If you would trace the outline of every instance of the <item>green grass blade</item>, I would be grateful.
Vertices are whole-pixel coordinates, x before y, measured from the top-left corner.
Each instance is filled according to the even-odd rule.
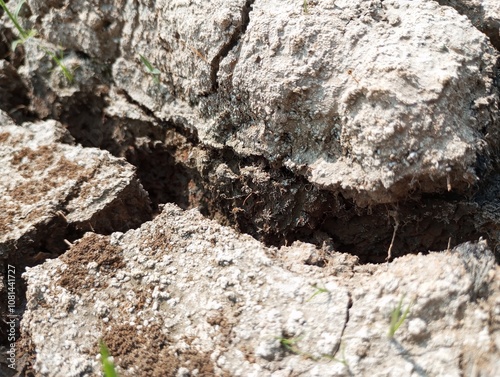
[[[0,0],[0,5],[4,10],[9,18],[13,23],[16,28],[20,34],[21,40],[25,40],[29,38],[29,34],[19,23],[16,16],[10,12],[10,11],[4,1],[5,0]]]
[[[297,342],[303,337],[292,338],[276,337],[277,340],[279,340],[281,346],[288,351],[295,354],[299,355],[303,354],[297,346]]]
[[[109,351],[107,347],[101,339],[100,343],[100,347],[101,361],[104,374],[105,377],[118,377],[113,363],[109,358]]]
[[[399,320],[396,325],[397,327],[398,329],[406,319],[406,318],[409,313],[411,305],[411,302],[407,307],[404,313],[401,315]]]
[[[18,5],[15,10],[14,13],[15,18],[18,19],[19,15],[19,13],[22,7],[26,2],[26,0],[22,0]]]
[[[155,69],[152,65],[147,58],[146,59],[143,55],[139,54],[140,59],[142,62],[146,67],[149,73],[153,73],[154,69]]]
[[[391,317],[388,335],[389,339],[393,339],[395,334],[402,324],[403,324],[407,317],[413,304],[413,301],[407,306],[404,312],[402,312],[403,302],[405,295],[400,300],[398,304],[391,312]]]
[[[160,83],[159,78],[158,78],[161,73],[157,68],[155,68],[147,58],[140,54],[139,55],[140,59],[146,68],[146,71],[152,76],[155,83],[158,84]]]
[[[25,33],[27,33],[25,38],[20,38],[12,42],[11,47],[11,51],[12,49],[13,53],[19,44],[23,44],[30,38],[35,37],[37,33],[36,30],[30,30]]]
[[[310,301],[316,296],[322,293],[329,293],[328,289],[319,287],[318,286],[314,286],[314,288],[317,290],[309,297],[310,298],[305,301],[306,303]]]
[[[11,51],[15,51],[18,45],[21,44],[22,44],[23,41],[20,39],[16,39],[18,40],[13,41],[11,45]]]
[[[69,83],[73,83],[74,78],[73,74],[70,71],[64,64],[62,61],[62,50],[59,58],[57,54],[46,49],[44,49],[47,55],[49,55],[60,68]]]

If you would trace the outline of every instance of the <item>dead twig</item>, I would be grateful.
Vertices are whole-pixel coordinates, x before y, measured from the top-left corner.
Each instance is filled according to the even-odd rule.
[[[395,225],[394,223],[394,228],[392,237],[391,242],[388,249],[386,260],[388,262],[391,260],[392,256],[392,248],[393,248],[396,235],[397,231],[399,227],[399,220],[398,215],[396,211],[389,211],[389,216],[393,218]]]

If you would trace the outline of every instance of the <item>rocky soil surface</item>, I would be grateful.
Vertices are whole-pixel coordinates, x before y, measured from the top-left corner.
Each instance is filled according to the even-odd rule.
[[[118,0],[10,0],[6,6],[18,16],[20,28],[38,31],[12,51],[20,30],[4,12],[0,13],[0,261],[1,268],[0,376],[102,376],[98,342],[106,342],[120,376],[495,376],[500,367],[500,5],[497,0],[284,0],[176,1]],[[391,318],[399,311],[408,315],[390,336]]]

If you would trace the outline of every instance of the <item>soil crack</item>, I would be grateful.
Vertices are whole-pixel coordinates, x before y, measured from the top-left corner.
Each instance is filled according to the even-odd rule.
[[[348,297],[348,302],[346,308],[346,313],[345,318],[344,325],[341,331],[340,337],[339,338],[340,340],[336,348],[333,353],[334,357],[344,345],[343,346],[344,338],[344,334],[348,324],[350,317],[350,309],[352,308],[353,304],[352,295],[348,289],[347,293]]]
[[[245,4],[241,10],[241,19],[240,23],[236,28],[232,36],[228,42],[221,48],[219,52],[214,58],[211,63],[211,72],[210,76],[212,85],[212,94],[218,90],[219,84],[217,78],[220,66],[220,62],[226,57],[233,48],[237,46],[241,38],[245,33],[247,28],[250,21],[250,13],[252,9],[252,6],[255,0],[247,0]]]

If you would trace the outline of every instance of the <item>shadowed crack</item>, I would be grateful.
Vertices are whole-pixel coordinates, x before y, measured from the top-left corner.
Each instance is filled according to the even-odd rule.
[[[255,156],[240,156],[229,148],[218,149],[202,144],[195,130],[180,123],[160,119],[150,110],[133,99],[125,90],[121,95],[155,121],[134,122],[112,117],[102,123],[103,140],[93,146],[107,149],[116,156],[123,157],[138,168],[137,173],[144,188],[148,191],[155,211],[162,203],[175,202],[183,209],[198,208],[202,214],[251,235],[268,245],[279,246],[299,240],[321,245],[326,238],[331,240],[334,250],[356,254],[362,263],[380,263],[385,261],[388,248],[393,238],[392,257],[409,253],[445,249],[449,243],[456,244],[483,236],[497,223],[496,210],[492,208],[492,217],[481,221],[482,201],[490,203],[497,191],[485,193],[481,202],[446,193],[409,198],[391,207],[380,205],[369,208],[359,208],[351,201],[333,192],[322,190],[284,168],[274,168],[263,158]],[[392,211],[397,211],[401,225],[395,235]],[[78,142],[88,145],[86,140],[74,135]],[[497,233],[493,232],[488,239],[497,240]],[[118,128],[121,136],[113,136]]]
[[[340,337],[340,341],[333,353],[334,356],[338,353],[342,346],[343,341],[343,337],[349,321],[350,317],[350,309],[352,308],[353,304],[351,292],[347,291],[348,297],[348,302],[346,308],[346,314],[343,328],[342,329]]]
[[[253,4],[255,0],[247,0],[245,4],[241,10],[241,19],[240,23],[236,28],[232,36],[228,42],[221,48],[219,52],[214,58],[211,63],[211,72],[210,76],[212,85],[212,93],[217,91],[219,85],[217,80],[217,76],[219,71],[220,63],[239,42],[242,36],[246,32],[250,19],[249,15]]]

